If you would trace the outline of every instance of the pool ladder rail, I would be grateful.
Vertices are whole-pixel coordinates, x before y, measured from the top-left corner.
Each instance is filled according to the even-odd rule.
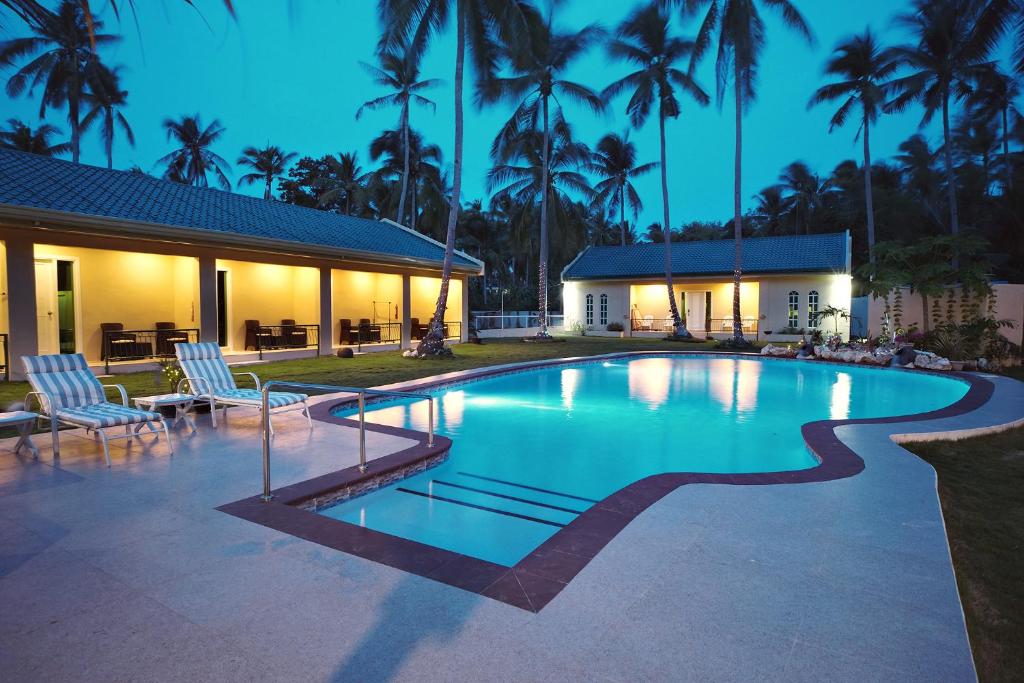
[[[275,380],[264,383],[261,390],[262,410],[261,416],[262,426],[263,494],[259,497],[266,503],[274,499],[271,492],[270,471],[271,434],[270,425],[269,395],[271,387],[281,387],[314,390],[333,393],[356,394],[358,408],[359,454],[359,471],[365,473],[367,469],[366,460],[366,434],[365,405],[367,396],[375,396],[424,400],[428,401],[428,421],[427,444],[431,448],[434,444],[434,397],[426,393],[420,393],[384,390],[336,385],[305,383]]]

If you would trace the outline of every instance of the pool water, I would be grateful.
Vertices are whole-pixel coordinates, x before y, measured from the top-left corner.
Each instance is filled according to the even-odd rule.
[[[441,465],[368,494],[319,511],[322,515],[511,567],[583,511],[620,488],[649,475],[668,472],[744,473],[804,469],[818,464],[801,439],[801,425],[815,420],[878,417],[919,413],[945,407],[964,396],[967,384],[935,375],[798,362],[689,356],[653,357],[559,366],[500,376],[436,391],[437,432],[453,439],[449,458]],[[426,401],[393,403],[366,412],[370,422],[426,431],[428,418]]]

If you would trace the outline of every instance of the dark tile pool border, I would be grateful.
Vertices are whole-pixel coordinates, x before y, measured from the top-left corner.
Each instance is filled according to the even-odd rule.
[[[377,477],[401,477],[444,460],[452,442],[438,435],[433,446],[426,446],[426,434],[394,427],[367,424],[368,430],[414,439],[414,447],[373,460],[365,474],[352,467],[275,490],[270,503],[254,497],[219,506],[218,510],[319,544],[479,594],[533,612],[539,612],[635,517],[666,495],[686,484],[768,485],[822,482],[854,476],[864,469],[864,461],[835,435],[835,427],[852,424],[882,424],[946,418],[968,413],[984,405],[993,394],[994,384],[971,373],[930,373],[958,379],[970,385],[968,391],[959,401],[936,411],[903,416],[810,422],[802,426],[803,439],[820,464],[804,470],[744,474],[666,473],[646,477],[619,490],[593,505],[511,568],[330,518],[300,507],[329,492]],[[572,365],[635,357],[692,356],[716,356],[797,362],[801,361],[748,354],[683,351],[635,351],[580,358],[555,359],[494,367],[415,380],[400,384],[403,391],[434,389],[507,374],[560,365]],[[332,412],[353,399],[319,403],[310,408],[315,420],[355,427],[356,421],[335,416]],[[816,360],[807,362],[850,365]]]

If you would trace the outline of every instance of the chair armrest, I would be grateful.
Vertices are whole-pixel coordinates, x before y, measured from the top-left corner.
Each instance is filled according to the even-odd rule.
[[[35,397],[40,407],[40,412],[48,416],[52,414],[50,408],[53,404],[50,396],[46,392],[40,391],[29,391],[26,395],[24,403],[24,409],[31,412],[30,407],[30,398]]]
[[[126,407],[128,406],[128,395],[123,385],[116,384],[114,385],[101,385],[106,389],[115,388],[119,391],[122,401],[122,405]]]
[[[235,376],[247,376],[251,377],[255,384],[256,390],[261,390],[261,383],[258,377],[255,373],[249,372],[236,372],[231,374]]]
[[[182,387],[186,382],[189,386],[189,393],[195,397],[204,393],[213,396],[213,390],[212,383],[207,379],[203,377],[197,377],[193,378],[185,377],[180,380],[176,388],[178,393],[182,393]],[[202,390],[205,385],[206,391]]]

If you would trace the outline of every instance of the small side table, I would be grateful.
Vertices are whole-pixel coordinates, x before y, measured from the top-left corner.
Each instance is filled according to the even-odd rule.
[[[133,398],[133,400],[138,408],[156,412],[158,408],[173,406],[175,410],[175,415],[171,426],[175,426],[182,419],[190,428],[194,434],[197,430],[196,425],[190,414],[193,406],[194,396],[180,393],[173,393]],[[136,433],[141,430],[144,425],[140,423],[136,428]],[[150,430],[154,429],[150,423]]]
[[[31,433],[36,422],[39,416],[37,413],[28,411],[15,411],[13,412],[0,412],[0,427],[15,427],[19,433],[19,439],[14,450],[16,455],[24,445],[27,447],[37,460],[40,453],[31,438]]]

